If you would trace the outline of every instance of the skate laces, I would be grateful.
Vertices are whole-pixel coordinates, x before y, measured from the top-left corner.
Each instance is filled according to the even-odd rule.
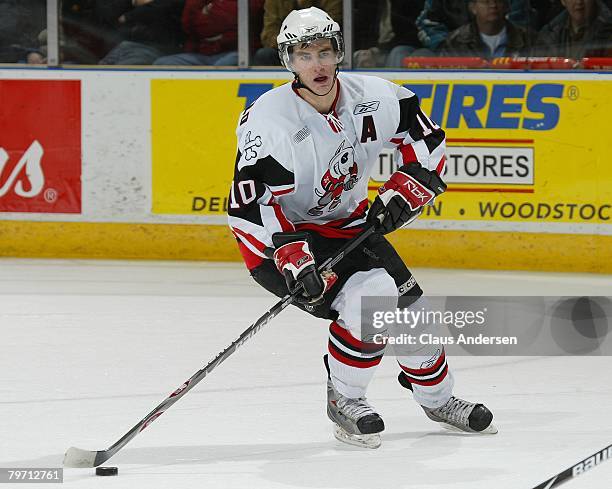
[[[465,426],[469,426],[469,416],[475,404],[452,396],[444,406],[431,411],[437,415],[448,420]]]
[[[376,413],[372,406],[367,402],[365,398],[361,398],[353,399],[342,396],[338,399],[337,404],[344,414],[353,419],[357,420],[366,415],[372,414]]]

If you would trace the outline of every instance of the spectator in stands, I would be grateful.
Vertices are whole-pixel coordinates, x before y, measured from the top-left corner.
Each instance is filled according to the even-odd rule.
[[[544,56],[563,57],[575,59],[580,59],[587,56],[612,56],[612,12],[601,0],[560,0],[566,10],[541,29],[537,39],[534,54],[538,56]]]
[[[421,43],[426,49],[419,53],[419,55],[434,55],[441,47],[449,32],[453,31],[470,22],[470,14],[468,8],[468,3],[464,0],[425,0],[425,5],[417,20],[418,36]],[[526,27],[529,19],[536,17],[530,13],[528,0],[509,0],[510,10],[507,18],[516,25]]]
[[[110,51],[99,63],[105,65],[146,65],[151,64],[158,58],[166,54],[175,52],[179,49],[180,35],[180,14],[182,10],[183,0],[99,0],[96,4],[96,11],[99,17],[119,30],[123,40]]]
[[[277,45],[276,39],[283,20],[293,10],[302,9],[312,7],[317,7],[328,13],[332,19],[341,24],[342,22],[342,0],[265,0],[264,7],[264,17],[263,28],[261,34],[261,42],[263,47],[257,50],[254,57],[253,65],[262,66],[273,66],[280,65],[280,60],[278,56]]]
[[[28,53],[32,53],[32,58],[44,63],[44,55],[39,52],[39,42],[37,38],[39,34],[46,26],[46,5],[44,1],[38,0],[0,0],[0,63],[9,63],[26,62],[30,57]]]
[[[118,31],[97,17],[95,11],[95,0],[62,0],[61,4],[60,29],[60,62],[67,64],[98,64],[99,60],[114,46],[119,43],[121,39]],[[41,64],[46,63],[47,49],[47,30],[43,29],[37,36],[38,47],[28,53],[27,62],[31,64]]]
[[[121,35],[115,27],[97,16],[96,3],[107,0],[61,0],[61,13],[60,56],[62,63],[81,64],[97,64],[102,57],[121,41]]]
[[[533,10],[532,12],[535,18],[530,19],[529,25],[531,25],[538,33],[540,29],[551,21],[565,9],[559,0],[529,0],[529,3]]]
[[[358,68],[370,68],[382,66],[393,67],[401,67],[404,58],[420,46],[415,25],[416,17],[423,7],[423,0],[355,0],[353,4],[353,19],[354,45],[355,52],[353,58],[354,66]]]
[[[185,37],[184,52],[159,58],[155,61],[155,65],[237,66],[238,62],[237,44],[238,36],[238,0],[186,0],[182,16],[182,24]],[[260,16],[263,9],[263,0],[253,0],[249,1],[250,9],[250,16]]]
[[[403,61],[405,57],[411,55],[422,46],[418,38],[418,33],[416,25],[416,21],[417,17],[424,7],[424,0],[411,0],[407,1],[399,0],[391,0],[392,23],[394,35],[393,44],[395,45],[391,50],[386,61],[386,66],[394,68],[403,67]]]
[[[447,56],[472,56],[484,58],[527,56],[533,44],[534,34],[506,20],[508,5],[507,0],[469,0],[468,8],[474,19],[450,33],[441,48],[441,54]]]

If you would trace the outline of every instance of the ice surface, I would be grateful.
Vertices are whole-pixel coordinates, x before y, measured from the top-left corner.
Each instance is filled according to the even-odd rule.
[[[289,308],[107,463],[119,467],[119,477],[96,478],[93,469],[65,469],[65,485],[77,488],[321,488],[325,489],[420,488],[531,488],[565,468],[612,443],[610,412],[612,408],[611,357],[519,358],[454,357],[448,360],[455,374],[457,396],[485,402],[494,413],[499,435],[475,436],[450,433],[428,420],[396,380],[397,368],[392,357],[383,361],[369,390],[369,399],[383,415],[387,427],[380,450],[365,450],[342,445],[334,439],[325,412],[325,376],[321,355],[326,351],[327,323]],[[106,449],[232,340],[276,300],[254,284],[239,264],[49,260],[0,260],[0,467],[60,467],[65,450],[71,445],[90,450]],[[415,270],[416,277],[429,294],[612,295],[611,276],[443,270]],[[612,486],[612,460],[567,484],[567,488],[608,488]]]

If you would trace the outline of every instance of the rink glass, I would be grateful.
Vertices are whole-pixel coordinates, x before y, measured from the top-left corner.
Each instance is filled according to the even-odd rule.
[[[0,63],[47,63],[48,40],[55,37],[49,33],[59,33],[59,64],[96,65],[121,39],[119,18],[112,21],[101,19],[104,3],[91,0],[58,0],[46,2],[38,2],[37,7],[27,7],[27,2],[15,2],[17,10],[5,9],[0,11],[0,23],[5,29],[0,34]],[[442,43],[438,43],[434,48],[420,43],[419,39],[427,38],[417,31],[422,11],[410,4],[391,2],[391,15],[384,10],[389,7],[389,2],[372,2],[368,0],[344,0],[344,13],[336,19],[342,26],[345,37],[351,41],[347,43],[347,57],[353,62],[353,68],[377,68],[400,69],[405,56],[437,57]],[[238,3],[237,25],[250,27],[238,30],[238,39],[235,46],[228,47],[230,53],[237,54],[241,68],[255,66],[254,56],[261,48],[261,35],[264,18],[261,2],[251,0]],[[530,29],[537,34],[545,25],[559,20],[559,15],[567,12],[563,5],[556,3],[510,0],[508,19],[523,28]],[[280,68],[278,56],[273,48],[268,48],[268,55],[263,57],[265,65]],[[58,16],[47,16],[47,6],[58,3]],[[436,0],[430,3],[436,16],[443,2]],[[528,39],[527,51],[532,52],[535,36]],[[450,17],[457,19],[461,18],[459,10],[451,12]],[[560,65],[555,69],[570,69],[572,64]],[[539,56],[555,56],[555,52],[545,53],[538,52]],[[458,27],[452,24],[448,32]]]

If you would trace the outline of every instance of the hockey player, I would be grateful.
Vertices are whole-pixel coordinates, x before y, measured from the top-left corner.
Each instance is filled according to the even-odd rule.
[[[361,337],[361,297],[380,296],[391,298],[392,306],[422,308],[422,291],[403,261],[383,235],[399,228],[418,217],[424,205],[447,189],[440,176],[445,164],[445,138],[443,130],[420,109],[417,97],[409,90],[377,77],[337,72],[344,55],[341,27],[318,7],[292,11],[283,22],[278,38],[279,54],[284,66],[295,75],[295,80],[267,92],[241,114],[237,129],[238,149],[229,207],[229,223],[250,273],[260,285],[280,297],[300,286],[299,307],[314,316],[330,319],[328,353],[324,358],[328,374],[327,412],[339,441],[372,448],[380,446],[384,423],[378,412],[365,400],[366,389],[386,347]],[[442,347],[424,346],[396,357],[400,366],[399,383],[409,389],[430,419],[466,432],[496,432],[490,411],[481,404],[472,403],[453,396],[453,379]],[[367,183],[383,147],[395,147],[399,165],[368,210]],[[322,277],[315,268],[361,230],[367,220],[378,223],[378,231],[359,249],[347,255],[334,268],[335,274]]]

